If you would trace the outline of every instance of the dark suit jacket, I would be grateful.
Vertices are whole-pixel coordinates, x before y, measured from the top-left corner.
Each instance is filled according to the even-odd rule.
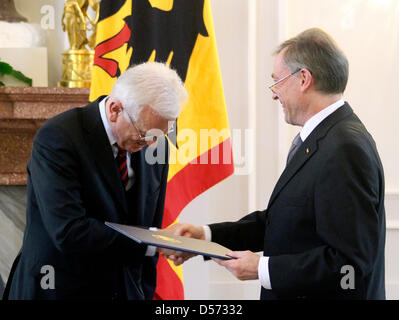
[[[0,274],[0,298],[1,300],[3,295],[4,289],[4,283]]]
[[[124,224],[161,227],[168,171],[168,147],[166,141],[161,140],[156,151],[165,148],[164,164],[148,164],[145,160],[146,148],[133,154],[131,163],[135,174],[135,183],[129,191],[125,192],[100,115],[98,103],[102,97],[84,108],[77,108],[59,115],[46,122],[36,135],[28,167],[27,206],[27,217],[22,248],[12,268],[5,297],[11,299],[84,299],[88,298],[113,299],[153,299],[156,282],[156,271],[157,255],[153,257],[145,257],[146,246],[138,244],[104,225],[104,220]],[[45,276],[50,274],[41,269],[45,265],[53,266],[55,275],[55,289],[42,289],[41,280],[46,281]]]
[[[269,271],[272,290],[265,290],[262,286],[261,299],[286,299],[303,298],[326,299],[385,299],[384,268],[385,224],[384,195],[384,176],[383,169],[374,141],[364,126],[347,103],[318,125],[300,147],[280,177],[271,196],[267,209],[249,214],[237,222],[229,222],[210,225],[212,233],[212,240],[235,250],[263,251],[265,256],[269,256]],[[341,282],[350,284],[345,265],[353,266],[355,289],[342,289]]]

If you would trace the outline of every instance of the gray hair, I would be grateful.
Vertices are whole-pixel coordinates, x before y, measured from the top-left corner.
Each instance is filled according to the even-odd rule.
[[[278,54],[284,50],[284,61],[289,69],[293,72],[299,69],[304,68],[308,69],[311,73],[313,77],[316,90],[328,94],[343,93],[347,85],[349,70],[349,66],[347,58],[332,38],[332,37],[322,30],[317,28],[311,28],[284,42],[278,47],[274,54]]]
[[[111,97],[120,101],[128,113],[137,121],[140,113],[144,106],[149,105],[157,114],[166,119],[173,120],[177,118],[181,110],[182,104],[186,102],[188,95],[183,83],[176,71],[162,63],[154,62],[147,62],[127,69],[117,80],[114,85],[110,95]]]

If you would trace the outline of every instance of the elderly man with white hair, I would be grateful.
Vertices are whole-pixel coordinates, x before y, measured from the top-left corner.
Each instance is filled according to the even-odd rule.
[[[142,64],[129,69],[117,79],[110,96],[103,96],[84,107],[70,110],[47,121],[36,135],[28,168],[28,190],[27,219],[22,248],[13,265],[3,299],[152,299],[155,291],[157,254],[153,248],[138,244],[106,226],[105,221],[148,227],[161,227],[164,205],[168,171],[168,147],[165,136],[176,119],[187,96],[183,83],[175,71],[163,64],[154,62]],[[152,144],[153,152],[163,152],[164,156],[160,161],[150,164],[145,159],[146,148]]]

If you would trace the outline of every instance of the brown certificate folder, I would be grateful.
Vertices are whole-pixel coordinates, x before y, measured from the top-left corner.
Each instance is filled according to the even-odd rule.
[[[167,234],[165,232],[157,231],[153,231],[139,227],[117,224],[115,223],[105,222],[106,225],[128,237],[139,243],[180,251],[192,253],[209,257],[212,257],[225,260],[234,259],[225,254],[232,250],[213,242],[180,236]]]

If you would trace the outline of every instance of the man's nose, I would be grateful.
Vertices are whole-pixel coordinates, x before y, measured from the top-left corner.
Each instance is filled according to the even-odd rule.
[[[278,95],[274,92],[272,92],[272,99],[274,100],[278,100]]]

